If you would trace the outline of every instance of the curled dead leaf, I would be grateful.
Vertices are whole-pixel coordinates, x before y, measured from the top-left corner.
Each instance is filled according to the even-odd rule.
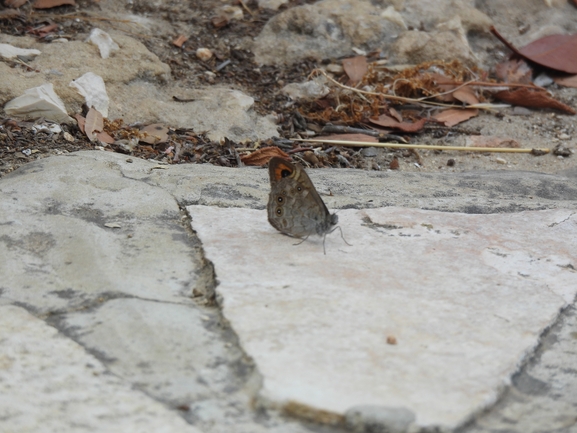
[[[245,165],[250,166],[262,166],[266,164],[271,158],[276,156],[287,159],[290,159],[290,156],[279,148],[272,146],[259,149],[247,155],[241,156],[241,160]]]
[[[571,107],[553,98],[545,91],[531,89],[524,87],[513,90],[506,90],[495,93],[494,97],[502,101],[515,105],[533,108],[550,108],[558,110],[568,114],[576,114],[576,111]]]

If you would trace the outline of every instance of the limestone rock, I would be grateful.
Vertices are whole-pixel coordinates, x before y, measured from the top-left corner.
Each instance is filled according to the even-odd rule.
[[[256,62],[264,64],[289,64],[310,57],[321,59],[351,54],[351,48],[372,49],[391,41],[402,28],[379,15],[382,11],[366,0],[360,0],[353,3],[346,0],[324,0],[317,3],[291,8],[272,18],[255,41],[253,48]]]

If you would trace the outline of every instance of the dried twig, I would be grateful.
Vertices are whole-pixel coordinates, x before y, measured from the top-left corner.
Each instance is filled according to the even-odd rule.
[[[339,145],[349,147],[379,147],[386,148],[409,149],[445,150],[450,150],[472,152],[514,153],[531,153],[535,155],[545,154],[550,152],[550,149],[546,148],[535,149],[505,148],[470,147],[456,146],[442,146],[436,145],[414,144],[381,143],[354,141],[335,140],[301,139],[293,139],[296,141],[314,143],[323,143],[333,145]]]

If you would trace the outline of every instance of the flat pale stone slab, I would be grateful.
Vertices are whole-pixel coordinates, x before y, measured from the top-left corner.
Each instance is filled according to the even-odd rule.
[[[396,208],[339,211],[339,218],[345,237],[354,246],[347,246],[336,232],[327,237],[325,257],[321,240],[314,238],[294,247],[295,240],[277,233],[267,222],[265,211],[197,206],[189,206],[193,226],[202,241],[208,259],[214,263],[225,316],[239,336],[241,344],[254,359],[264,379],[260,397],[275,405],[298,404],[343,415],[353,406],[368,405],[410,409],[416,416],[415,427],[456,427],[493,402],[526,355],[535,347],[542,331],[554,321],[562,307],[573,301],[577,290],[577,212],[573,210],[530,211],[513,214],[474,215]],[[387,344],[387,337],[394,337],[398,344]]]
[[[142,392],[133,389],[132,384],[107,373],[105,367],[93,356],[87,353],[83,347],[60,335],[56,329],[35,318],[23,309],[15,306],[0,306],[0,340],[2,347],[0,358],[0,431],[8,433],[47,432],[108,432],[131,433],[137,432],[190,433],[200,433],[198,429],[189,425],[176,413],[171,411]]]

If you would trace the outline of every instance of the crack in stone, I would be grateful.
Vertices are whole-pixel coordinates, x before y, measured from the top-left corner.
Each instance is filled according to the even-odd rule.
[[[548,227],[554,227],[568,221],[569,220],[577,213],[573,212],[568,216],[568,217],[559,222],[555,222],[551,224],[548,225]]]

